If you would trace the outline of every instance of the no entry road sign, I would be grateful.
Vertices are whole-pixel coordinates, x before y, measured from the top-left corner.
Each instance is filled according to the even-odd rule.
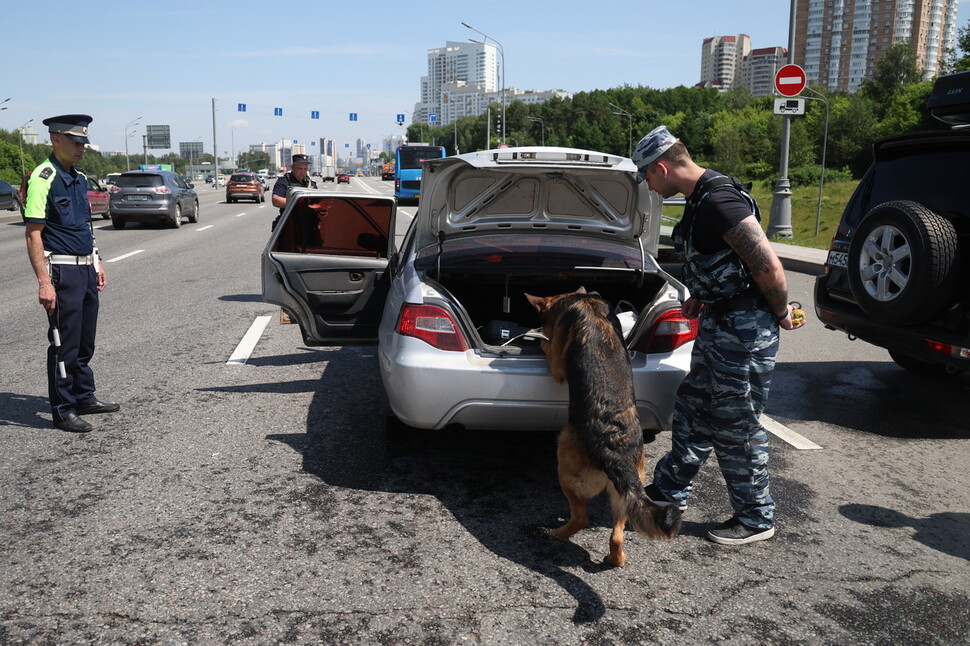
[[[780,68],[775,76],[774,83],[776,91],[781,95],[791,97],[797,95],[805,89],[807,82],[806,76],[804,71],[800,66],[792,64],[787,64]]]

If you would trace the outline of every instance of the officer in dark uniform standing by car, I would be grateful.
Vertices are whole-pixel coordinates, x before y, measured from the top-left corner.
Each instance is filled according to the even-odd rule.
[[[318,188],[316,183],[310,179],[308,174],[309,166],[308,156],[304,154],[294,154],[292,158],[290,171],[279,177],[274,185],[272,199],[272,204],[279,209],[279,214],[272,224],[274,229],[285,208],[287,201],[287,192],[290,186],[298,186],[308,188]]]
[[[24,215],[28,256],[38,282],[38,301],[48,314],[50,344],[47,361],[49,396],[54,426],[62,430],[81,433],[92,431],[92,426],[81,415],[117,412],[120,404],[100,402],[96,397],[93,372],[89,365],[94,352],[99,305],[99,293],[106,287],[106,276],[95,245],[87,197],[87,178],[75,165],[82,158],[88,139],[88,126],[93,119],[87,115],[75,114],[51,117],[42,122],[49,127],[53,151],[49,158],[34,169],[30,176]]]

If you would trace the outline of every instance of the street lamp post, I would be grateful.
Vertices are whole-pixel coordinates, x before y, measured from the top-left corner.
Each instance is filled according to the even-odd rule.
[[[632,156],[632,115],[627,111],[609,102],[608,103],[614,110],[613,115],[626,116],[628,119],[628,157]]]
[[[0,102],[0,110],[6,110],[7,106],[2,104],[4,104],[10,101],[12,99],[9,97]]]
[[[26,174],[24,161],[23,142],[23,132],[27,125],[33,121],[32,118],[19,127],[20,137],[20,153],[22,169],[22,176]]]
[[[125,125],[125,149],[127,170],[131,171],[129,154],[128,147],[128,139],[134,134],[133,132],[129,133],[129,129],[130,127],[138,125],[138,121],[143,117],[139,117]]]
[[[506,102],[505,61],[504,50],[501,44],[495,39],[465,22],[461,22],[462,25],[482,35],[485,40],[491,39],[497,47],[502,57],[502,69],[501,73],[502,79],[501,91],[502,113],[502,128],[501,133],[502,141],[503,145],[506,141],[505,137],[506,125],[505,106]],[[470,39],[473,42],[479,42],[474,40]],[[481,44],[485,44],[483,41]]]
[[[806,89],[818,95],[818,98],[812,97],[803,97],[803,98],[822,102],[825,108],[825,123],[823,139],[823,145],[821,157],[821,167],[815,226],[815,236],[818,236],[820,227],[821,208],[823,195],[824,179],[828,129],[829,125],[829,105],[827,100],[824,95],[811,88],[806,86]]]
[[[533,122],[539,122],[541,127],[541,145],[544,146],[544,123],[543,119],[529,116],[528,119]]]

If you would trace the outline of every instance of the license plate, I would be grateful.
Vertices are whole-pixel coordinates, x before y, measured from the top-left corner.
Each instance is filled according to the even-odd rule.
[[[126,198],[129,201],[146,201],[150,198],[149,197],[145,195],[131,195]]]
[[[848,253],[830,250],[825,264],[834,267],[846,268],[848,264]]]

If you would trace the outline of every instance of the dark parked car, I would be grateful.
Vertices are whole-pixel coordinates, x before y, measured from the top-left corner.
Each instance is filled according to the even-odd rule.
[[[17,189],[5,181],[0,180],[0,209],[12,211],[19,211],[20,214],[23,214],[24,208],[24,204]]]
[[[132,171],[121,174],[116,181],[116,191],[111,194],[109,204],[110,215],[115,229],[121,229],[129,222],[164,222],[175,228],[181,227],[182,217],[188,217],[190,223],[198,222],[199,214],[198,198],[192,184],[187,182],[177,173],[170,171]]]
[[[909,133],[884,138],[874,143],[874,161],[846,206],[828,254],[824,275],[817,277],[815,289],[816,314],[827,327],[885,348],[898,366],[923,374],[954,374],[970,368],[970,205],[965,186],[967,169],[970,165],[970,128],[957,128]],[[970,71],[938,78],[927,106],[938,119],[955,126],[970,124]]]

